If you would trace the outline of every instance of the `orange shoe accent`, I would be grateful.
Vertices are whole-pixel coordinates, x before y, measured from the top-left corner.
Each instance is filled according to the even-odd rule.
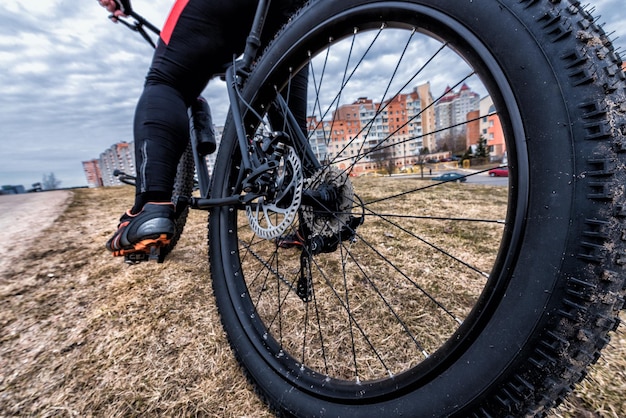
[[[128,254],[137,253],[150,253],[150,248],[155,247],[162,247],[166,246],[170,244],[171,240],[166,234],[161,234],[161,236],[155,239],[148,239],[135,243],[133,248],[126,249],[122,249],[118,251],[113,252],[113,256],[123,256]]]

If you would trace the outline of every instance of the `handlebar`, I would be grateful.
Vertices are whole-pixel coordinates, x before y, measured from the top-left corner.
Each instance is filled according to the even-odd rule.
[[[122,171],[116,168],[113,172],[113,176],[119,178],[117,179],[123,183],[130,185],[135,186],[136,177],[131,175],[129,175]]]
[[[156,44],[144,28],[146,28],[158,36],[160,35],[160,30],[154,25],[146,19],[137,13],[132,9],[127,18],[122,16],[116,18],[113,14],[109,15],[109,19],[115,22],[120,22],[125,26],[133,31],[140,33],[143,38],[154,48],[156,48]],[[133,23],[129,23],[126,19],[131,16],[135,21]]]

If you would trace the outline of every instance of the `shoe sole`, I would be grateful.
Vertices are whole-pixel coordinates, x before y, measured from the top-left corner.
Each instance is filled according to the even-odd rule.
[[[166,234],[161,234],[158,238],[152,239],[145,239],[134,244],[132,248],[127,248],[116,251],[113,252],[113,256],[126,256],[126,255],[139,253],[150,254],[153,247],[154,248],[159,248],[164,247],[170,244],[172,238],[168,238]]]

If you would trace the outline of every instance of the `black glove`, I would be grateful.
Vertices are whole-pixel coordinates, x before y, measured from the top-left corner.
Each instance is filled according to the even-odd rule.
[[[117,9],[121,11],[124,15],[130,15],[132,12],[132,8],[130,2],[130,0],[114,0],[117,5]]]

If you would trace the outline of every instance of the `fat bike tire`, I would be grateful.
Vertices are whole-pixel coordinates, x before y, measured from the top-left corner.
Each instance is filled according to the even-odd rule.
[[[183,153],[179,161],[176,174],[172,195],[172,200],[175,205],[180,197],[187,198],[191,197],[194,190],[194,184],[195,166],[191,144],[189,144]],[[184,230],[189,212],[189,208],[186,204],[176,215],[175,222],[176,231],[169,244],[160,250],[159,258],[159,262],[163,262],[165,258],[176,246]]]
[[[430,41],[457,55],[477,75],[492,99],[506,139],[509,173],[504,218],[489,266],[482,268],[482,250],[465,259],[462,252],[479,246],[472,240],[487,229],[471,222],[456,230],[454,221],[468,222],[470,203],[438,229],[441,216],[421,216],[438,205],[451,204],[445,197],[402,206],[414,193],[390,177],[350,177],[341,181],[340,189],[351,182],[354,189],[354,216],[364,216],[354,235],[326,254],[312,254],[252,236],[241,207],[214,208],[209,221],[210,261],[216,302],[234,354],[262,397],[278,415],[308,417],[337,416],[474,417],[544,416],[573,390],[596,360],[618,326],[625,293],[626,167],[626,103],[622,63],[606,34],[578,1],[518,0],[481,1],[437,0],[386,1],[366,0],[316,0],[299,11],[263,53],[241,93],[250,106],[245,125],[252,137],[259,124],[255,114],[264,114],[277,92],[288,88],[291,75],[302,67],[323,64],[310,72],[310,103],[322,84],[319,68],[346,68],[338,89],[355,80],[350,74],[358,59],[340,63],[324,58],[335,42],[348,41],[335,50],[350,51],[360,46],[355,34],[391,28],[410,38],[414,33],[429,39],[415,50],[426,51]],[[233,123],[226,126],[216,164],[212,195],[225,197],[237,192],[241,173]],[[352,174],[358,165],[345,166],[357,153],[338,159],[341,148],[328,139],[323,163]],[[442,186],[446,196],[470,190],[474,199],[481,193],[469,174],[467,184],[441,184],[429,181],[426,190]],[[291,232],[298,231],[298,223],[317,229],[316,215],[303,210]],[[310,279],[308,299],[296,294],[294,282],[304,275]],[[313,187],[315,173],[324,172],[303,164],[307,187]],[[471,299],[470,307],[446,307],[453,292],[456,300]],[[373,146],[361,162],[374,164],[380,147]],[[465,286],[484,275],[475,297]],[[457,237],[451,242],[426,235],[434,231]],[[384,181],[381,196],[370,196],[373,184]],[[373,76],[360,89],[376,85],[380,81]],[[329,113],[320,113],[320,121],[339,107],[331,104]],[[346,223],[349,219],[337,213],[332,219]],[[347,101],[368,107],[354,95]],[[412,242],[430,243],[426,252]],[[396,96],[383,93],[377,104]],[[432,229],[416,230],[425,221]],[[396,46],[396,41],[385,43],[386,50]],[[457,66],[446,61],[445,71]],[[327,132],[340,128],[329,123]],[[464,272],[469,266],[477,278]]]

